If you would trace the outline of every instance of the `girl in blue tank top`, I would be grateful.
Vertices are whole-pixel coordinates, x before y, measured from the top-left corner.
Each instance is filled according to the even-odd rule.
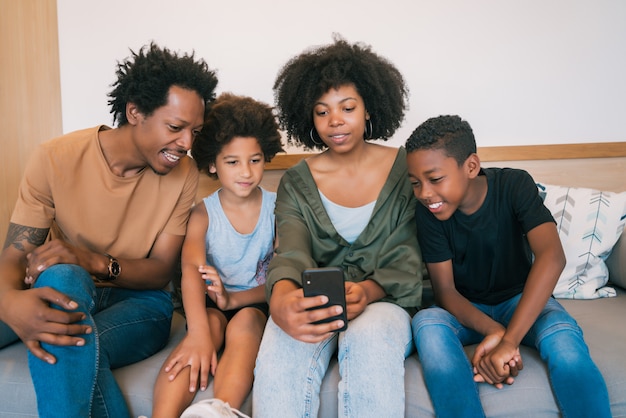
[[[268,315],[264,286],[267,266],[273,254],[275,236],[274,217],[275,193],[266,191],[259,186],[263,176],[265,162],[269,162],[277,152],[282,151],[281,138],[275,118],[269,106],[247,97],[222,94],[209,108],[202,131],[192,145],[192,155],[201,171],[220,181],[221,188],[206,198],[192,210],[183,247],[181,260],[183,304],[188,326],[188,333],[165,361],[155,386],[153,418],[179,416],[210,416],[209,410],[221,416],[242,415],[238,410],[248,396],[252,386],[255,360]],[[203,392],[209,387],[209,375],[213,376],[213,398],[192,404],[198,389]],[[223,352],[218,360],[218,353],[223,347]]]

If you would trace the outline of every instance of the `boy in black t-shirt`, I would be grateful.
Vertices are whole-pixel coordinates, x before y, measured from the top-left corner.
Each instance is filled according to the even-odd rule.
[[[524,366],[519,349],[520,344],[535,347],[547,364],[555,397],[563,416],[611,417],[607,390],[603,377],[591,359],[580,328],[575,321],[551,295],[566,261],[554,220],[540,198],[534,181],[525,171],[513,169],[481,169],[473,132],[468,123],[457,116],[440,116],[426,121],[413,132],[406,143],[409,176],[417,199],[416,219],[419,242],[431,281],[437,306],[422,310],[412,319],[413,333],[428,390],[438,417],[484,416],[476,382],[485,382],[501,388],[503,383],[512,384]],[[463,350],[463,345],[479,343],[470,362]]]

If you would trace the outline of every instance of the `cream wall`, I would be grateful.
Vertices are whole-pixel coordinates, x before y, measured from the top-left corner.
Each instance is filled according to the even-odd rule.
[[[426,118],[445,113],[459,113],[471,123],[481,146],[626,141],[623,124],[626,107],[626,0],[437,0],[319,0],[315,1],[281,0],[264,1],[248,0],[209,1],[205,0],[110,0],[104,1],[58,0],[58,5],[64,132],[112,120],[106,102],[116,60],[128,56],[128,48],[137,48],[152,40],[176,50],[194,51],[219,71],[219,91],[229,90],[272,102],[272,83],[281,64],[308,46],[330,42],[332,32],[340,32],[348,41],[363,41],[394,62],[404,74],[410,89],[410,108],[403,126],[393,138],[392,145],[401,145],[413,129]]]
[[[212,1],[198,0],[108,0],[0,0],[0,49],[3,63],[0,67],[0,112],[2,119],[0,166],[0,238],[3,242],[22,173],[30,153],[37,144],[62,132],[111,121],[105,97],[113,80],[116,60],[127,56],[129,47],[136,48],[152,39],[175,50],[194,50],[220,72],[220,91],[230,90],[272,102],[271,85],[279,65],[308,45],[330,42],[332,32],[341,32],[349,41],[363,40],[396,63],[407,79],[411,92],[411,106],[405,125],[391,142],[399,145],[414,126],[430,116],[442,113],[460,113],[472,123],[482,147],[505,145],[488,151],[500,159],[504,148],[524,153],[529,159],[544,158],[530,149],[511,145],[590,143],[566,148],[576,153],[570,157],[593,156],[626,156],[623,116],[626,112],[626,24],[626,2],[619,0],[584,1],[576,0],[475,1],[445,0],[430,3],[424,0],[360,0],[303,2],[283,0],[268,2],[249,0]],[[550,147],[548,159],[562,153]],[[617,178],[623,178],[624,166],[619,165]]]

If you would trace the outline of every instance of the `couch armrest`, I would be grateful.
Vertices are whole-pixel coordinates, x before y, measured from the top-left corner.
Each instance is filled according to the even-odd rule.
[[[613,248],[612,252],[606,261],[609,271],[609,280],[614,284],[626,289],[626,228],[620,238]]]

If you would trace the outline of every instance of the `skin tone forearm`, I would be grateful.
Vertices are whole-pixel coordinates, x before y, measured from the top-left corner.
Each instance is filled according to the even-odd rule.
[[[537,318],[547,301],[550,297],[565,263],[565,258],[555,225],[550,222],[538,226],[532,229],[527,235],[532,250],[535,255],[535,259],[524,288],[523,294],[506,331],[497,345],[489,349],[485,349],[479,345],[473,358],[472,362],[478,372],[488,383],[500,382],[508,375],[515,352],[519,353],[519,344]],[[519,371],[524,365],[516,363],[516,367]]]
[[[159,289],[165,287],[171,278],[177,252],[172,250],[181,246],[183,237],[166,234],[162,234],[155,243],[151,252],[150,257],[141,259],[126,259],[116,257],[121,267],[121,275],[113,282],[107,282],[107,285],[135,289]],[[95,277],[104,278],[108,276],[109,257],[102,253],[95,252],[73,246],[63,241],[57,240],[52,240],[32,250],[27,256],[27,269],[26,282],[30,284],[34,283],[39,275],[49,267],[58,264],[74,264],[82,267]]]
[[[537,318],[547,301],[551,296],[560,275],[565,265],[565,256],[556,230],[553,223],[546,223],[535,228],[529,232],[528,237],[535,259],[531,269],[519,304],[503,338],[513,344],[519,345],[521,341]]]
[[[427,265],[438,305],[445,309],[453,315],[466,327],[476,331],[485,337],[476,349],[476,353],[492,350],[501,340],[506,330],[504,326],[495,321],[478,309],[457,291],[454,284],[452,262],[450,260],[440,263],[431,263]],[[501,380],[488,382],[495,384],[497,388],[502,388],[502,381],[512,385],[514,379],[522,365],[521,359],[517,353],[514,361],[507,365],[507,375]],[[476,381],[486,381],[475,367]]]
[[[438,305],[445,309],[457,318],[461,324],[468,328],[472,329],[483,335],[487,335],[495,333],[499,333],[503,335],[505,330],[503,326],[492,319],[473,306],[468,300],[457,291],[454,282],[453,277],[452,264],[450,260],[442,263],[429,263],[427,267],[430,275],[434,293]]]

